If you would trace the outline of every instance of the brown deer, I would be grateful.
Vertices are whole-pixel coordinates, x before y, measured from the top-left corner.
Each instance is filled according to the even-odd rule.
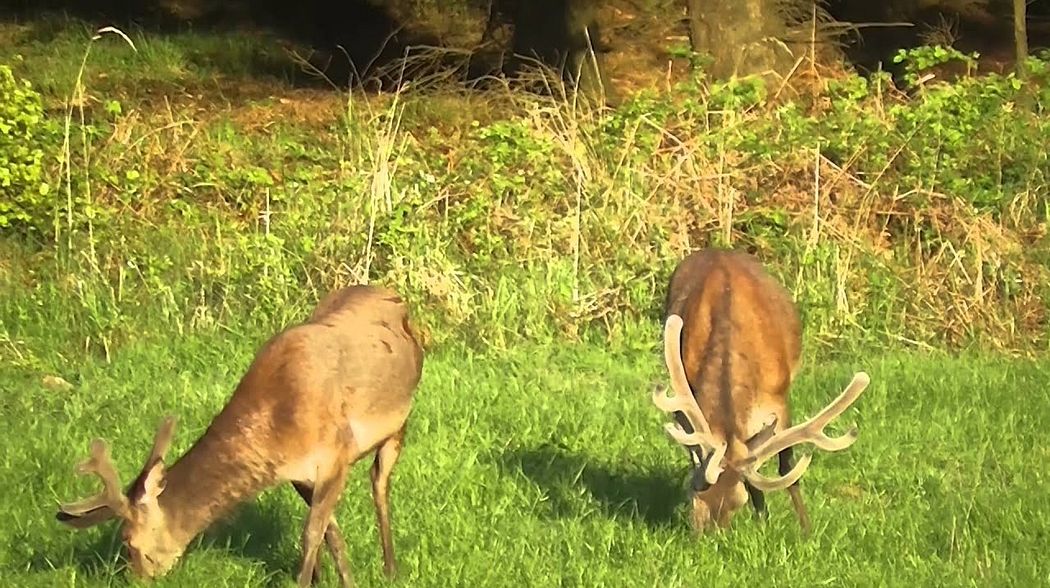
[[[763,492],[787,489],[804,532],[809,532],[810,524],[798,482],[810,464],[810,454],[793,464],[792,448],[806,441],[825,451],[841,451],[855,442],[859,434],[856,426],[839,438],[829,438],[822,429],[845,410],[860,396],[870,381],[866,373],[858,372],[843,393],[812,418],[791,428],[787,394],[800,362],[801,328],[798,312],[788,292],[749,253],[712,249],[692,253],[681,262],[672,274],[665,308],[664,353],[673,395],[667,397],[665,386],[658,387],[651,398],[658,408],[673,415],[676,422],[664,425],[671,437],[686,448],[692,468],[691,488],[692,522],[696,531],[728,526],[734,513],[750,499],[757,515],[763,519],[768,515]],[[775,454],[779,456],[779,478],[767,478],[757,469]]]
[[[422,371],[423,353],[410,324],[408,306],[391,290],[367,286],[352,286],[327,294],[305,323],[288,328],[265,343],[228,401],[203,434],[184,455],[168,468],[163,460],[174,433],[174,417],[167,417],[156,433],[151,451],[138,477],[124,491],[103,439],[93,440],[90,458],[77,467],[78,473],[98,475],[104,488],[98,496],[61,506],[56,518],[72,527],[85,528],[115,517],[122,522],[122,533],[133,575],[151,579],[168,573],[192,539],[235,506],[280,483],[288,480],[310,508],[302,535],[302,559],[297,582],[303,587],[318,579],[317,561],[322,538],[334,560],[343,587],[353,585],[345,545],[334,515],[350,466],[372,450],[376,451],[370,478],[386,575],[392,578],[396,573],[390,523],[389,490],[391,472],[401,452],[407,419]]]

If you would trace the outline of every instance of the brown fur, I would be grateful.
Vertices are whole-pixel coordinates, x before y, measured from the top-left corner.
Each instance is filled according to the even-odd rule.
[[[682,360],[690,387],[713,432],[728,443],[726,458],[730,464],[746,458],[748,441],[759,432],[768,413],[775,413],[781,426],[789,426],[788,391],[800,361],[801,325],[797,311],[789,293],[769,275],[753,256],[738,251],[706,250],[691,254],[680,263],[672,275],[664,314],[682,316]],[[703,530],[711,521],[721,526],[728,525],[733,513],[751,497],[759,514],[764,516],[764,499],[730,467],[711,487],[693,492],[694,524]],[[808,520],[797,484],[790,487],[800,520],[805,527]]]
[[[308,321],[284,330],[264,344],[229,400],[197,442],[168,469],[162,459],[173,421],[162,426],[147,464],[125,494],[125,501],[111,495],[110,500],[90,499],[75,505],[64,505],[57,518],[74,527],[86,527],[116,516],[123,519],[123,534],[135,575],[149,577],[164,575],[179,558],[191,540],[232,507],[281,482],[291,482],[310,507],[302,539],[304,554],[298,582],[301,587],[316,579],[316,563],[321,540],[327,543],[345,587],[352,583],[343,540],[333,514],[350,466],[367,453],[376,451],[372,472],[374,500],[386,573],[394,575],[396,568],[390,528],[388,499],[390,474],[400,452],[413,396],[422,374],[423,352],[410,325],[408,309],[398,295],[383,288],[356,286],[334,291],[322,299]]]
[[[856,401],[870,381],[866,373],[858,372],[844,391],[816,415],[792,427],[787,395],[800,362],[801,324],[790,294],[765,271],[755,258],[739,251],[707,250],[691,254],[680,263],[671,277],[666,305],[664,355],[674,395],[667,397],[664,389],[657,389],[652,398],[657,407],[673,414],[678,426],[667,425],[667,432],[687,449],[693,469],[691,494],[693,526],[702,531],[712,526],[727,527],[734,513],[750,499],[760,517],[766,516],[764,491],[787,489],[803,529],[808,532],[810,525],[798,482],[810,464],[810,454],[793,464],[793,446],[808,442],[825,451],[840,451],[855,443],[858,433],[856,427],[838,438],[828,437],[823,428]],[[762,463],[775,455],[779,458],[779,477],[770,479],[757,472]]]

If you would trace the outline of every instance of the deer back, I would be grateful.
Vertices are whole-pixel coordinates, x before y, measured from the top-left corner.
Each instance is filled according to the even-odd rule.
[[[770,411],[786,416],[788,388],[799,363],[801,344],[801,326],[797,310],[787,290],[768,274],[754,256],[739,251],[703,250],[692,254],[682,260],[672,275],[666,303],[665,316],[682,316],[682,360],[690,387],[712,430],[729,444],[742,443],[758,432]]]
[[[331,292],[323,298],[307,321],[279,333],[262,347],[224,409],[214,419],[210,429],[235,428],[242,432],[260,431],[260,442],[281,443],[290,460],[291,454],[309,452],[309,445],[329,445],[328,437],[338,434],[348,423],[360,450],[366,451],[401,427],[410,410],[415,389],[421,378],[423,356],[410,323],[408,308],[401,298],[390,290],[369,286],[353,286]]]

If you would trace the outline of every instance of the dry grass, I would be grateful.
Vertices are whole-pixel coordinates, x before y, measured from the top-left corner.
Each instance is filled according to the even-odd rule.
[[[808,336],[830,349],[846,338],[925,345],[981,343],[994,348],[1024,349],[1046,336],[1047,310],[1042,296],[1047,270],[1029,251],[1046,233],[1030,217],[1045,186],[1033,185],[999,217],[925,185],[899,186],[895,163],[908,154],[907,140],[893,146],[883,169],[859,169],[870,145],[858,141],[854,153],[830,159],[818,143],[796,145],[774,157],[760,157],[731,143],[750,128],[769,128],[778,106],[813,93],[821,98],[842,73],[801,64],[766,104],[731,111],[688,107],[711,99],[712,87],[700,87],[700,97],[670,94],[653,99],[653,111],[627,117],[613,135],[607,126],[618,112],[577,99],[554,72],[539,68],[517,80],[495,79],[487,91],[467,91],[459,84],[460,66],[446,61],[447,52],[413,55],[399,70],[429,68],[430,74],[384,94],[274,88],[254,98],[224,102],[181,97],[137,104],[99,128],[104,133],[86,145],[92,161],[105,163],[91,183],[90,202],[98,211],[95,220],[122,240],[87,254],[105,292],[141,290],[150,276],[127,265],[153,264],[154,236],[164,242],[176,228],[211,244],[192,251],[176,247],[169,284],[145,289],[162,293],[177,328],[213,328],[258,295],[285,301],[351,281],[377,281],[409,291],[432,313],[436,342],[466,329],[493,345],[506,345],[522,332],[580,338],[597,328],[617,339],[656,307],[671,263],[697,247],[715,244],[750,249],[767,260],[809,311]],[[865,107],[864,115],[889,126],[892,107],[908,98],[887,89]],[[811,104],[812,117],[831,112],[831,104],[820,98]],[[190,318],[177,318],[182,307],[194,308]],[[77,229],[64,233],[71,244]]]

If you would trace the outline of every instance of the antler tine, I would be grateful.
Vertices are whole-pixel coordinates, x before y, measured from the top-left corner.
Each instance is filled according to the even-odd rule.
[[[157,460],[163,460],[171,444],[173,438],[176,422],[175,416],[169,414],[162,422],[156,431],[149,458],[147,460],[146,465],[150,464]]]
[[[103,490],[98,495],[76,502],[61,505],[63,511],[73,514],[77,514],[103,507],[109,507],[119,516],[124,517],[128,514],[127,500],[122,491],[118,473],[111,460],[108,446],[104,440],[97,438],[91,442],[91,456],[76,466],[76,472],[81,475],[93,474],[99,477],[103,484]]]
[[[709,435],[711,431],[709,424],[692,394],[682,360],[681,349],[681,335],[684,324],[683,320],[679,315],[673,314],[666,319],[664,338],[665,344],[664,348],[665,363],[669,373],[672,387],[680,411],[684,412],[695,429]]]
[[[699,446],[712,455],[708,461],[704,473],[706,481],[714,485],[723,469],[721,465],[728,446],[725,442],[719,443],[715,441],[708,423],[691,391],[681,357],[681,334],[684,322],[680,316],[673,314],[666,319],[664,337],[664,350],[665,362],[670,378],[673,396],[667,397],[665,388],[659,387],[653,392],[652,401],[657,407],[666,412],[681,412],[695,431],[688,433],[676,423],[668,423],[664,426],[668,434],[679,443],[685,446]]]
[[[743,463],[751,471],[755,471],[766,460],[788,447],[806,442],[811,443],[820,449],[831,452],[844,450],[856,441],[859,435],[858,428],[854,426],[840,437],[832,438],[826,435],[823,430],[826,425],[841,414],[858,399],[870,382],[870,377],[864,372],[857,372],[851,382],[841,394],[816,415],[808,420],[774,435],[766,441],[752,450]]]
[[[774,478],[770,478],[760,475],[755,466],[750,466],[741,470],[741,475],[750,482],[752,486],[761,491],[768,492],[783,490],[798,481],[807,470],[813,457],[809,454],[805,454],[798,460],[793,468],[785,475]]]

